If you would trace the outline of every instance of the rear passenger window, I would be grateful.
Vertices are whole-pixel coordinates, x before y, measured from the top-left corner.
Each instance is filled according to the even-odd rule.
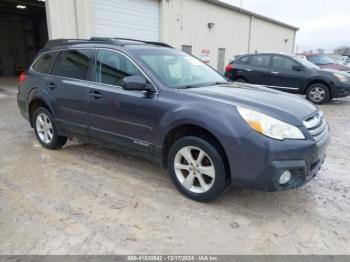
[[[252,55],[250,64],[254,66],[263,67],[269,67],[270,61],[270,56],[266,55],[256,55],[258,56],[253,56]]]
[[[32,67],[34,71],[41,73],[48,74],[50,73],[51,69],[56,58],[58,54],[58,52],[52,52],[44,54],[34,63],[34,64]]]
[[[100,83],[117,86],[122,86],[123,78],[130,76],[138,75],[142,76],[142,74],[139,70],[126,56],[114,51],[104,50],[99,50],[97,55],[96,74],[96,82]]]
[[[64,77],[82,80],[88,80],[89,67],[91,54],[92,54],[92,50],[68,50],[62,52],[59,57],[55,65],[53,72],[54,75]]]

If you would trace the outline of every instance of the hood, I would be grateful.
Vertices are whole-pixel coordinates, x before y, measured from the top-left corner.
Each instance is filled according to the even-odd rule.
[[[269,115],[278,119],[297,126],[302,126],[302,122],[317,111],[317,106],[298,96],[274,90],[263,86],[240,83],[229,83],[229,84],[206,87],[187,89],[183,91],[193,94],[220,102],[223,102],[251,109]]]
[[[328,64],[326,65],[320,65],[320,68],[325,69],[330,69],[342,71],[350,72],[350,67],[349,67],[345,65],[335,64]]]

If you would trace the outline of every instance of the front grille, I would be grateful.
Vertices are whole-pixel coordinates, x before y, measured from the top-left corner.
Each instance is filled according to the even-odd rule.
[[[305,126],[309,131],[311,135],[318,145],[322,144],[327,141],[329,132],[329,128],[325,118],[324,117],[323,112],[319,111],[311,117],[305,120],[304,123]]]

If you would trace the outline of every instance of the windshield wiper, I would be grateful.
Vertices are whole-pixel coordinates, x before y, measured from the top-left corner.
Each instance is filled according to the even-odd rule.
[[[228,82],[227,82],[221,81],[223,82],[217,82],[205,83],[193,85],[189,85],[181,86],[177,87],[177,89],[187,89],[196,88],[205,87],[217,85],[221,85],[228,84]]]
[[[179,86],[175,88],[177,89],[187,89],[196,88],[194,86],[188,85],[186,86]]]

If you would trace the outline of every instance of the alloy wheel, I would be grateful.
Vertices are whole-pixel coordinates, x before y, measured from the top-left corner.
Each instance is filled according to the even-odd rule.
[[[54,137],[53,125],[49,117],[49,116],[44,113],[41,113],[37,115],[36,120],[36,128],[38,136],[41,141],[46,144],[50,144],[52,141]]]
[[[199,148],[190,146],[186,146],[179,150],[175,157],[174,165],[176,176],[179,181],[184,188],[193,193],[201,194],[207,192],[211,189],[214,184],[215,180],[215,168],[212,161],[206,152]]]
[[[326,91],[321,87],[316,86],[314,87],[310,90],[309,95],[312,100],[316,102],[320,102],[324,100],[326,96]]]

